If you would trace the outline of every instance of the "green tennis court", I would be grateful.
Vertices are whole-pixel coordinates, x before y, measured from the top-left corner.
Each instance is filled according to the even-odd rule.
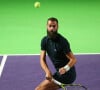
[[[35,54],[40,53],[40,43],[41,39],[45,34],[46,36],[46,24],[47,18],[52,17],[52,16],[58,18],[59,22],[59,32],[66,37],[69,41],[71,45],[72,51],[75,53],[100,53],[100,40],[99,42],[100,34],[100,1],[98,0],[39,0],[41,3],[41,7],[39,8],[34,8],[34,2],[37,0],[0,0],[0,54]]]

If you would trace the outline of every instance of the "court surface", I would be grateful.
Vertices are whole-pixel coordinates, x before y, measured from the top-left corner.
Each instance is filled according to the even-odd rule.
[[[40,82],[41,81],[44,79],[44,73],[41,68],[39,62],[39,55],[8,55],[5,63],[4,66],[2,74],[0,78],[0,90],[34,90],[34,89]],[[99,71],[100,65],[100,54],[91,54],[93,55],[89,54],[88,55],[84,54],[86,55],[76,55],[77,61],[78,61],[76,65],[77,77],[76,81],[73,83],[79,83],[86,86],[87,88],[88,86],[88,90],[100,90],[100,69]],[[54,68],[49,60],[48,56],[47,59],[50,69],[52,69],[52,72],[56,71],[54,69]],[[5,60],[1,57],[3,56],[0,56],[0,69],[1,67],[2,61]]]

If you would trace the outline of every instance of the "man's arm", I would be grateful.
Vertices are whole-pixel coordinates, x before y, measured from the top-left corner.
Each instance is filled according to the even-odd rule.
[[[70,53],[66,54],[66,56],[69,60],[69,61],[67,65],[69,65],[69,67],[73,67],[76,63],[76,59],[72,52],[68,52]]]
[[[46,74],[46,76],[45,77],[51,80],[52,79],[52,75],[50,69],[48,67],[46,60],[46,51],[44,50],[41,51],[40,59],[40,63],[42,68]]]
[[[66,56],[69,60],[68,64],[67,64],[63,67],[59,69],[59,73],[62,74],[63,74],[69,70],[70,70],[70,68],[74,66],[76,62],[76,59],[72,52],[70,52],[66,54]]]

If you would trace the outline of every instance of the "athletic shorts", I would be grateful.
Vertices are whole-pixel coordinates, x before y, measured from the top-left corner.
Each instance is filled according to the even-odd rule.
[[[76,78],[76,74],[75,67],[72,67],[69,71],[64,74],[60,75],[60,73],[56,72],[54,73],[53,78],[62,83],[66,84],[70,84],[74,82]]]

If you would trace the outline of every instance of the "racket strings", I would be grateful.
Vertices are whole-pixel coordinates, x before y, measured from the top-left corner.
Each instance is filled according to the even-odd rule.
[[[87,88],[86,87],[81,85],[82,84],[61,84],[62,89],[65,90],[87,90]]]
[[[67,88],[67,90],[87,90],[85,88],[77,86],[69,86],[65,88]]]

